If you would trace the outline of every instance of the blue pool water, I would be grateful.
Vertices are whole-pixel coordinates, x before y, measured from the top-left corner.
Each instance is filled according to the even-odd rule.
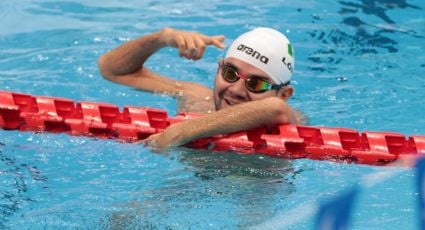
[[[391,131],[406,134],[425,134],[425,79],[422,72],[425,68],[425,2],[421,0],[377,0],[269,1],[212,1],[207,4],[202,1],[98,1],[82,1],[13,0],[0,2],[0,89],[39,95],[59,96],[81,101],[98,101],[124,105],[148,106],[165,109],[173,116],[176,111],[175,100],[169,97],[147,94],[107,82],[100,77],[96,63],[100,54],[133,38],[168,26],[205,33],[226,35],[228,44],[239,34],[257,26],[270,26],[287,33],[296,51],[294,85],[297,91],[290,104],[308,114],[311,125],[348,127],[360,130]],[[257,155],[247,156],[230,153],[216,153],[178,148],[159,154],[137,145],[65,135],[0,130],[0,229],[235,229],[262,226],[277,218],[284,224],[274,227],[289,229],[309,229],[314,225],[314,216],[300,206],[332,197],[343,190],[362,183],[362,179],[385,169],[380,167],[306,160],[282,160]],[[352,229],[393,229],[397,226],[413,230],[418,226],[417,194],[414,188],[414,172],[410,169],[391,167],[394,175],[372,186],[363,188],[355,203],[351,225]],[[148,65],[162,74],[182,80],[195,81],[212,86],[218,58],[224,55],[218,50],[210,47],[201,61],[195,62],[179,59],[176,50],[164,49],[150,59]]]

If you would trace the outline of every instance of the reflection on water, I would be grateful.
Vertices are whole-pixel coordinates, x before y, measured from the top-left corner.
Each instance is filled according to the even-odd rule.
[[[276,203],[283,200],[276,201],[276,197],[288,197],[290,193],[294,192],[293,182],[298,172],[293,169],[289,161],[282,159],[278,159],[257,155],[241,155],[225,152],[215,153],[186,149],[174,149],[172,157],[185,165],[185,170],[190,175],[173,177],[158,188],[141,191],[139,200],[117,206],[118,211],[112,212],[102,218],[101,224],[109,229],[119,229],[125,226],[135,226],[139,228],[172,228],[189,221],[193,222],[191,213],[196,213],[200,226],[208,226],[207,223],[212,223],[211,219],[221,218],[234,222],[230,223],[223,222],[222,227],[238,226],[244,228],[263,222],[275,213]],[[188,211],[185,214],[181,213],[183,209]]]
[[[389,34],[398,33],[407,34],[415,37],[422,38],[422,36],[418,35],[415,31],[398,27],[396,22],[388,16],[387,11],[394,10],[407,10],[409,9],[422,10],[420,7],[406,3],[404,0],[362,0],[361,2],[355,1],[339,1],[341,8],[339,13],[342,17],[341,26],[337,28],[327,31],[322,27],[318,30],[309,31],[311,38],[319,41],[325,45],[315,51],[307,58],[318,65],[310,67],[311,70],[322,72],[332,72],[336,70],[335,65],[340,63],[345,55],[349,55],[352,58],[359,55],[371,53],[376,54],[381,52],[386,53],[391,53],[398,52],[398,42],[389,36]],[[366,15],[372,15],[377,17],[383,21],[384,25],[367,23]],[[312,23],[318,24],[322,24],[325,18],[319,15],[313,15]]]
[[[180,161],[190,166],[196,176],[203,180],[208,180],[220,177],[241,177],[263,179],[266,181],[283,177],[286,175],[296,173],[292,170],[290,161],[282,159],[273,158],[261,155],[249,155],[237,154],[230,152],[215,152],[211,153],[210,151],[196,150],[196,151],[187,149],[187,151],[181,151]]]
[[[394,9],[404,9],[406,8],[421,9],[420,7],[413,5],[409,4],[404,0],[361,0],[359,4],[358,1],[353,2],[351,1],[338,1],[342,6],[340,13],[343,14],[356,13],[361,10],[365,14],[377,16],[378,17],[387,23],[396,24],[394,20],[389,17],[386,11]]]
[[[34,166],[29,163],[22,163],[18,161],[13,157],[9,156],[17,153],[14,151],[5,151],[0,149],[0,179],[1,183],[0,198],[0,229],[5,229],[8,218],[13,215],[24,205],[30,202],[35,202],[25,193],[29,190],[27,184],[34,181],[43,183],[47,181],[47,178],[43,176],[36,166]],[[6,148],[6,144],[0,143],[1,148]]]

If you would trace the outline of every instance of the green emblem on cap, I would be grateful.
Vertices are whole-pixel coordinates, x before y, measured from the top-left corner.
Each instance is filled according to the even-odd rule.
[[[293,56],[293,51],[292,47],[290,43],[288,43],[288,53],[292,58]]]

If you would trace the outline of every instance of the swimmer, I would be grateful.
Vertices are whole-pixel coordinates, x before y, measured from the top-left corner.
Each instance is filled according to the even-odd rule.
[[[277,124],[289,123],[301,124],[305,121],[302,114],[291,107],[288,102],[294,91],[290,83],[291,77],[294,67],[294,52],[290,43],[286,36],[274,29],[260,27],[247,32],[239,36],[228,48],[225,57],[219,60],[213,89],[196,83],[180,81],[164,76],[150,70],[144,64],[149,57],[162,48],[171,47],[178,49],[180,57],[196,61],[201,59],[207,46],[214,46],[220,49],[225,48],[223,35],[209,36],[196,32],[184,31],[171,28],[165,28],[159,31],[139,37],[120,46],[102,55],[99,59],[98,63],[102,76],[106,79],[116,83],[133,87],[146,92],[161,93],[173,96],[179,100],[179,112],[191,112],[204,113],[205,116],[170,125],[163,132],[149,136],[144,143],[158,150],[163,150],[173,146],[179,146],[196,139],[222,134],[246,130],[259,127],[270,127]]]

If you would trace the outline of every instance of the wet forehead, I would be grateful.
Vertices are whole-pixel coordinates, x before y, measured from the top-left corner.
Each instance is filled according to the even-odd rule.
[[[224,63],[229,64],[237,68],[238,73],[247,76],[253,76],[251,75],[260,76],[268,80],[271,82],[275,82],[270,78],[270,76],[260,69],[249,64],[243,61],[236,58],[231,57],[224,59]]]

